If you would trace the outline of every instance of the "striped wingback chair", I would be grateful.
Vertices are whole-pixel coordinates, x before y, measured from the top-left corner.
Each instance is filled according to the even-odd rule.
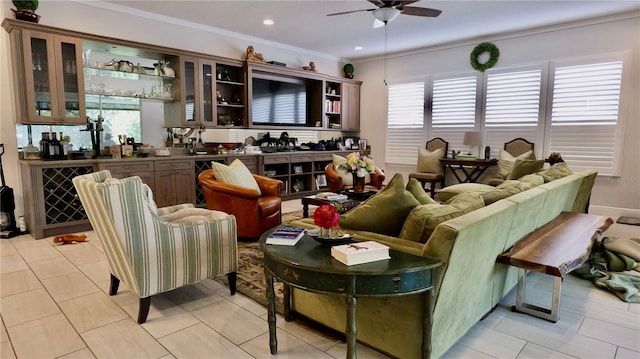
[[[237,234],[235,217],[222,212],[196,208],[191,203],[161,208],[155,206],[151,190],[136,176],[123,179],[112,179],[109,171],[101,171],[75,177],[73,182],[91,224],[103,246],[111,274],[110,296],[116,294],[121,280],[140,297],[138,323],[145,323],[148,314],[151,296],[206,279],[225,274],[228,278],[231,295],[235,294],[237,263]]]

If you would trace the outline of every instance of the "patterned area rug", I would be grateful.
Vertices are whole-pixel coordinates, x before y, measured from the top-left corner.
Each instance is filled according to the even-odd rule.
[[[239,259],[239,266],[237,276],[237,291],[258,302],[265,306],[267,305],[266,290],[266,284],[263,269],[263,254],[260,249],[258,241],[238,241]],[[279,313],[283,313],[283,284],[275,281],[276,299],[276,309]],[[281,222],[285,223],[302,218],[302,210],[284,214]],[[224,276],[217,279],[221,282],[228,286],[227,278]]]

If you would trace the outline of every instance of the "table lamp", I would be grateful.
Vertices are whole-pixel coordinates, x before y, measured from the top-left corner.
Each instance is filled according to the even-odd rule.
[[[463,145],[467,145],[470,146],[469,155],[472,155],[472,150],[474,146],[479,146],[481,143],[480,132],[479,132],[474,131],[464,132]]]

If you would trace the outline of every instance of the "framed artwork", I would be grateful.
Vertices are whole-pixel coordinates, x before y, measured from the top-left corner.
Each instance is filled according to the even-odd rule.
[[[298,166],[294,166],[294,173],[297,174],[301,174],[303,172],[303,168],[300,164],[300,166],[296,165]]]
[[[355,144],[356,148],[357,146],[357,138],[355,137],[343,137],[343,142],[345,149],[353,149]]]
[[[361,150],[365,150],[367,147],[367,140],[363,139],[359,139],[361,140],[358,140],[358,148]]]
[[[316,176],[316,185],[317,189],[320,189],[328,186],[327,179],[325,174],[320,174]]]

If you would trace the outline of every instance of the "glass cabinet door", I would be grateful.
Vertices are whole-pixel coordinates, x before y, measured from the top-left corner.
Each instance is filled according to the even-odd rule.
[[[59,106],[59,115],[65,122],[86,123],[86,114],[81,52],[82,46],[80,41],[70,38],[56,37],[55,39],[57,58],[57,69],[58,79],[57,83],[62,85],[58,88]]]
[[[184,124],[194,124],[197,120],[197,108],[195,103],[196,99],[196,61],[185,60],[183,63],[183,75],[184,91],[185,111]]]
[[[55,94],[55,77],[53,35],[33,32],[26,32],[23,38],[24,56],[25,76],[27,95],[26,102],[27,110],[27,114],[30,121],[39,122],[48,122],[53,121],[57,114],[58,103]]]
[[[202,74],[201,78],[202,92],[202,124],[209,127],[215,126],[216,122],[215,117],[215,102],[214,86],[215,82],[214,77],[214,71],[215,67],[212,63],[202,62],[201,60],[201,68]]]

